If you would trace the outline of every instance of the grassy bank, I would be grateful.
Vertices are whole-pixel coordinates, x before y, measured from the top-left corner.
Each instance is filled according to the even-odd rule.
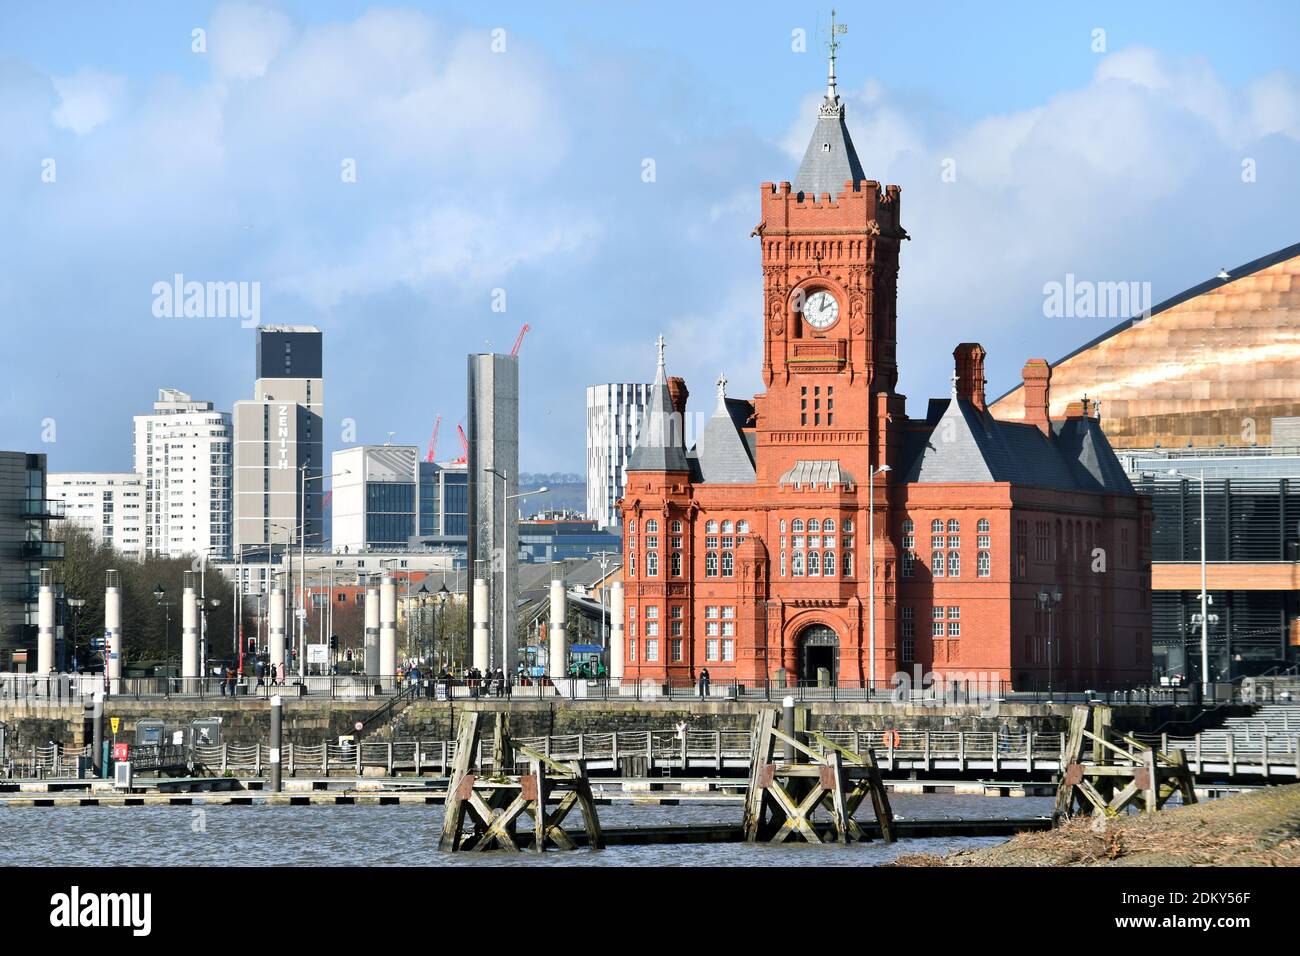
[[[899,857],[898,866],[1300,866],[1300,784],[1269,788],[1149,815],[1141,814],[1098,820],[1082,817],[1049,832],[1022,834],[1002,845],[946,855],[914,854]]]

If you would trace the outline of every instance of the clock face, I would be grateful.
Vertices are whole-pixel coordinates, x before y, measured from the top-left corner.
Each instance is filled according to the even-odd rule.
[[[808,324],[814,328],[820,330],[828,328],[837,321],[839,313],[839,303],[828,291],[820,290],[811,294],[805,301],[803,309],[803,315]]]

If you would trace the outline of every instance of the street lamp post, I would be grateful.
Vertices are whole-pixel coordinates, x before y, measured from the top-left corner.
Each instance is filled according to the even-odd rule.
[[[166,591],[159,582],[153,592],[157,606],[165,609],[165,630],[164,634],[165,656],[165,686],[169,691],[170,685],[170,608],[175,602],[164,601]]]
[[[80,614],[86,603],[85,599],[70,597],[65,599],[65,603],[69,609],[69,614],[71,629],[71,656],[73,661],[78,664],[72,670],[77,673],[81,672],[80,662],[77,656],[77,626]]]
[[[891,466],[885,464],[869,471],[869,516],[868,539],[869,584],[869,676],[867,693],[869,698],[874,687],[876,675],[875,648],[876,644],[875,609],[876,601],[875,584],[874,517],[874,476],[891,471]]]
[[[503,611],[502,630],[502,657],[500,661],[503,672],[507,661],[511,630],[508,584],[508,570],[510,561],[518,556],[508,554],[508,505],[511,500],[520,499],[533,495],[548,492],[548,487],[544,486],[533,491],[508,495],[508,475],[495,469],[486,468],[483,470],[501,479],[503,483],[502,507],[503,517],[501,550],[502,554],[502,605]],[[509,680],[511,676],[507,674],[505,679]]]
[[[1048,695],[1050,701],[1053,697],[1053,608],[1062,601],[1063,596],[1058,586],[1050,595],[1047,591],[1039,592],[1037,596],[1040,606],[1045,609],[1047,617]]]
[[[438,607],[438,632],[436,636],[443,645],[443,667],[448,668],[451,658],[445,643],[445,607],[449,594],[444,581],[437,593]]]
[[[598,559],[602,573],[600,592],[601,618],[601,644],[603,650],[607,645],[606,631],[605,592],[606,580],[610,558],[619,552],[602,550],[597,552],[588,552]]]
[[[308,481],[320,481],[350,474],[349,469],[327,475],[323,474],[308,477],[306,473],[307,465],[303,464],[300,468],[300,513],[301,517],[299,538],[300,548],[300,578],[298,596],[298,606],[295,612],[296,623],[298,634],[299,678],[305,685],[306,667],[305,641],[306,637],[306,611],[304,599],[306,570],[305,565],[305,544],[307,520],[305,487]],[[323,543],[323,531],[320,535]]]
[[[1201,587],[1200,594],[1201,612],[1200,616],[1201,630],[1201,686],[1202,700],[1208,696],[1210,680],[1208,658],[1208,625],[1209,621],[1208,608],[1209,600],[1207,582],[1205,471],[1205,470],[1202,466],[1199,476],[1181,474],[1177,469],[1168,469],[1169,476],[1198,480],[1200,484],[1199,494],[1200,514],[1200,567]]]

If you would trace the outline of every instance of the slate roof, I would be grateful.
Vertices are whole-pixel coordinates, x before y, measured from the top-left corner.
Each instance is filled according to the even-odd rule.
[[[827,96],[820,109],[818,121],[793,183],[793,190],[817,198],[827,192],[833,197],[844,191],[846,181],[858,182],[867,179],[845,124],[843,104]]]
[[[692,470],[688,462],[684,445],[683,422],[675,413],[666,379],[662,353],[647,407],[641,422],[636,446],[626,468],[627,472],[644,471],[688,472]]]
[[[928,483],[1005,482],[1064,490],[1132,494],[1133,488],[1096,419],[1078,418],[1054,422],[1050,439],[1036,425],[994,419],[987,411],[980,412],[968,399],[951,398],[937,421],[932,416],[940,402],[932,399],[930,429],[908,433],[898,469],[903,481]]]
[[[689,457],[694,459],[693,480],[705,483],[728,484],[754,483],[756,475],[752,451],[742,428],[752,414],[751,403],[731,400],[720,394],[714,411]]]

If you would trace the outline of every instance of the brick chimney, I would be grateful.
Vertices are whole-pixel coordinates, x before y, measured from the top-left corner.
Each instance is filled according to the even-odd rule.
[[[684,429],[686,406],[689,395],[689,391],[683,378],[679,377],[670,377],[667,384],[672,405]]]
[[[981,412],[986,411],[984,363],[986,352],[979,343],[962,343],[954,350],[957,396],[970,401]]]
[[[1038,426],[1044,434],[1051,435],[1051,424],[1049,416],[1051,368],[1045,359],[1038,358],[1027,361],[1022,370],[1024,405],[1024,422]]]

